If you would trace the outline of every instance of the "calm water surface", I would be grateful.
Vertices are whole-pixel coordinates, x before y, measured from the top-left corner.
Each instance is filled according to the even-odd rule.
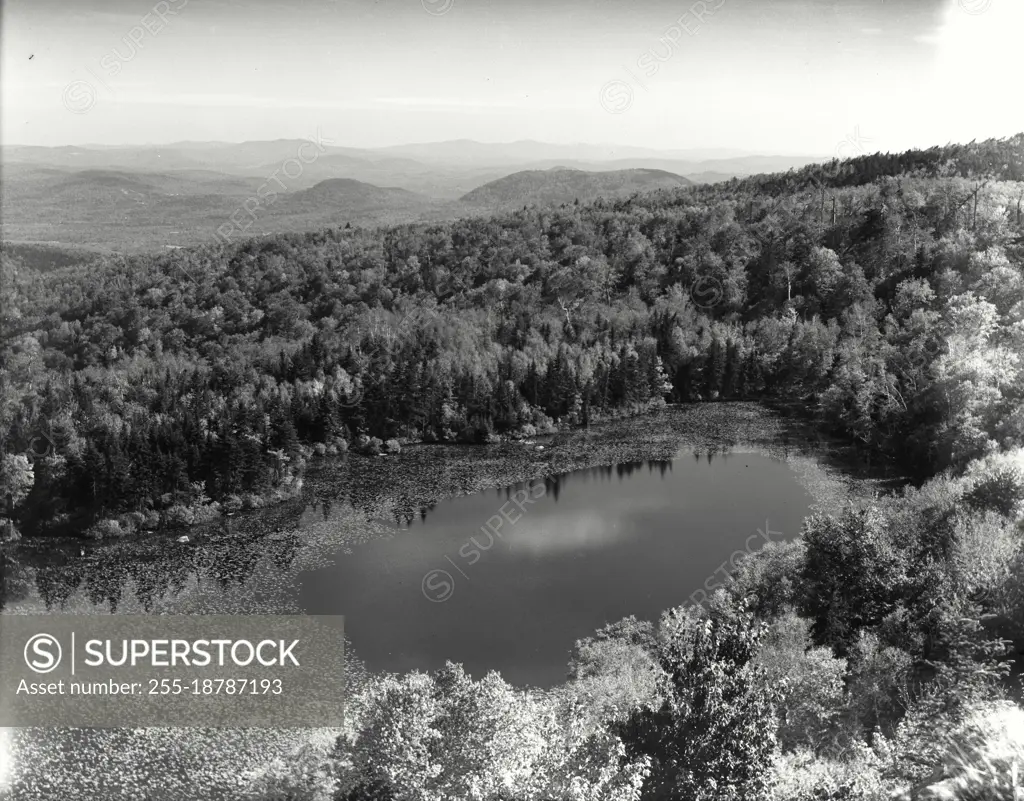
[[[477,678],[493,668],[514,684],[549,686],[563,681],[572,642],[630,614],[654,620],[664,610],[681,604],[757,532],[770,529],[773,541],[795,537],[812,501],[787,463],[756,453],[734,452],[713,457],[688,455],[669,461],[588,469],[537,482],[444,501],[407,526],[396,526],[393,536],[373,540],[337,557],[334,565],[300,575],[300,605],[309,613],[346,615],[346,631],[357,654],[371,671],[433,670],[450,660],[460,662]],[[490,519],[499,537],[486,530]]]

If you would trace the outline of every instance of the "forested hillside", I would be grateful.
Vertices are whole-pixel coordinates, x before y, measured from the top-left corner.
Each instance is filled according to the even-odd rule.
[[[811,165],[783,173],[767,174],[731,180],[732,186],[772,193],[791,191],[796,188],[805,188],[810,184],[832,186],[859,186],[887,176],[944,177],[956,176],[983,180],[996,178],[1014,181],[1024,180],[1024,153],[1021,136],[1017,135],[1008,139],[937,146],[924,150],[912,150],[900,153],[875,154]]]
[[[588,172],[560,167],[544,170],[532,170],[517,172],[481,186],[463,196],[462,203],[498,211],[535,204],[544,205],[592,201],[598,198],[616,198],[627,197],[638,192],[647,192],[662,188],[671,189],[691,185],[691,181],[673,173],[654,169],[635,169],[600,172]]]
[[[123,528],[163,514],[183,523],[219,504],[242,505],[294,490],[311,450],[392,447],[409,440],[484,441],[493,436],[519,436],[648,408],[650,404],[734,398],[797,398],[812,402],[826,424],[870,449],[902,458],[924,475],[1024,442],[1024,298],[1021,157],[1024,135],[1011,140],[892,156],[865,157],[831,166],[827,182],[813,168],[774,177],[683,189],[433,226],[327,230],[58,269],[42,275],[10,253],[3,256],[3,364],[0,421],[9,512],[24,531],[119,517]]]
[[[434,226],[330,230],[38,272],[14,254],[3,254],[2,463],[8,517],[27,533],[74,529],[112,535],[164,523],[183,524],[295,494],[307,459],[348,449],[396,451],[409,440],[478,442],[581,424],[663,403],[739,398],[796,399],[866,451],[899,459],[924,481],[898,495],[812,515],[797,540],[730,557],[730,574],[698,604],[669,610],[656,623],[627,618],[575,644],[564,685],[545,692],[510,687],[496,672],[475,681],[456,664],[430,675],[368,676],[352,683],[342,735],[310,738],[308,745],[249,779],[251,799],[450,799],[792,801],[901,798],[1016,799],[1024,718],[1016,704],[1024,636],[1024,238],[1023,134],[1011,140],[852,160],[781,175]]]

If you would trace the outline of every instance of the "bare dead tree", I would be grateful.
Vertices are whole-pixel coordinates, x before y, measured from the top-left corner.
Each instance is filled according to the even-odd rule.
[[[957,215],[961,209],[973,200],[974,205],[972,230],[976,227],[977,217],[977,213],[978,193],[988,185],[989,181],[987,180],[974,188],[973,192],[969,193],[957,207],[953,211],[951,215],[955,221]]]
[[[565,314],[566,322],[570,329],[570,330],[575,331],[572,321],[571,314],[575,311],[582,305],[583,301],[582,299],[576,299],[567,304],[560,295],[557,298],[559,305]]]

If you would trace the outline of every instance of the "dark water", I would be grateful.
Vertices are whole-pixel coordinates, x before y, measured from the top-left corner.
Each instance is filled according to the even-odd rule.
[[[556,478],[442,502],[407,527],[396,528],[394,535],[360,545],[329,567],[300,575],[300,605],[309,613],[344,614],[352,646],[371,671],[433,670],[450,660],[462,663],[477,678],[493,668],[514,684],[548,686],[562,681],[572,642],[630,614],[655,620],[662,611],[685,602],[738,550],[761,547],[763,531],[776,541],[795,537],[812,500],[786,463],[760,454],[735,452],[714,457],[683,456],[674,460],[582,470]]]

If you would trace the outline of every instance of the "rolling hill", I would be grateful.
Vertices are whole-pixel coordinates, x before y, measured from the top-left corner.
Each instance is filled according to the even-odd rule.
[[[262,203],[245,231],[248,236],[350,224],[363,226],[420,221],[437,222],[529,205],[551,205],[710,182],[772,170],[782,171],[814,162],[810,157],[759,156],[724,150],[664,150],[602,145],[558,145],[529,141],[495,144],[468,140],[366,149],[325,145],[314,153],[308,139],[282,139],[270,141],[222,142],[180,142],[158,145],[40,147],[11,145],[0,146],[0,197],[3,240],[132,252],[185,246],[206,241],[235,214],[264,184],[279,192],[272,207]],[[301,168],[283,166],[302,155]]]
[[[435,200],[403,189],[383,188],[351,179],[330,179],[296,192],[281,192],[270,202],[252,205],[263,180],[199,170],[165,173],[133,173],[101,169],[75,171],[19,165],[2,185],[3,238],[10,241],[70,245],[109,250],[141,251],[185,246],[211,240],[218,228],[233,219],[245,222],[245,236],[306,230],[349,224],[366,226],[414,221],[444,205]],[[254,209],[255,220],[244,209],[247,203]]]
[[[418,210],[433,205],[432,199],[401,188],[375,186],[357,180],[344,178],[335,178],[322,181],[308,189],[284,195],[283,204],[285,208],[298,210],[307,208],[311,209],[328,207],[345,209],[352,213],[358,213],[360,209],[379,207],[384,208]]]
[[[531,204],[554,205],[576,201],[585,202],[601,197],[610,198],[626,197],[635,193],[665,188],[677,188],[694,185],[688,179],[666,171],[646,169],[635,169],[601,172],[590,172],[564,167],[556,167],[548,170],[530,170],[518,172],[484,185],[464,195],[461,201],[470,206],[497,209],[513,208]]]

